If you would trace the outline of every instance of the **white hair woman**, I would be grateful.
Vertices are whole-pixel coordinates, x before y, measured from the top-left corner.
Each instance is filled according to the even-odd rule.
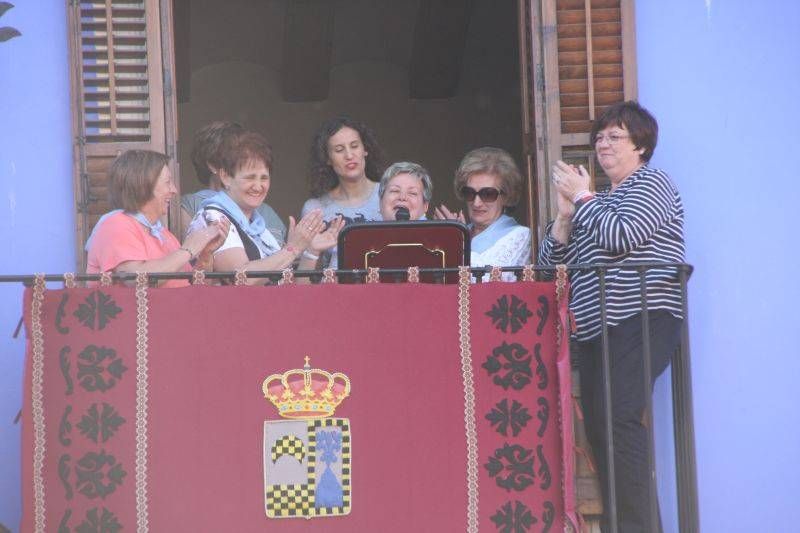
[[[424,167],[412,162],[398,162],[389,166],[384,173],[379,184],[380,212],[384,220],[399,220],[404,218],[402,213],[407,212],[410,220],[426,219],[426,213],[432,198],[433,186],[429,173]],[[401,214],[398,219],[398,210]]]

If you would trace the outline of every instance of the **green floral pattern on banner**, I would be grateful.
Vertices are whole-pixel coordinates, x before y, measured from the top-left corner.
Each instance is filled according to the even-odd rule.
[[[65,501],[74,503],[65,509],[57,529],[58,533],[117,533],[123,529],[116,513],[105,507],[92,507],[85,511],[72,507],[80,504],[74,497],[80,495],[90,500],[107,498],[122,485],[127,475],[126,469],[113,453],[113,449],[86,450],[85,445],[109,444],[126,421],[113,404],[106,401],[91,403],[92,395],[109,392],[124,378],[128,369],[114,347],[90,344],[78,353],[73,351],[70,342],[77,342],[79,338],[86,342],[86,329],[97,332],[106,328],[123,312],[109,294],[98,290],[92,292],[65,290],[60,295],[53,317],[55,330],[60,335],[54,338],[66,343],[59,348],[58,367],[63,378],[63,394],[70,399],[58,421],[58,443],[63,447],[58,456],[58,477],[63,488]],[[73,429],[85,439],[76,440]],[[76,338],[69,337],[72,331]],[[75,382],[79,385],[76,391]]]
[[[97,391],[105,392],[115,386],[117,380],[121,379],[127,368],[119,357],[114,349],[89,345],[78,356],[79,360],[77,378],[83,388],[88,392]]]
[[[58,469],[59,478],[65,490],[65,497],[67,500],[71,500],[73,496],[72,486],[69,484],[70,468],[70,464],[71,458],[69,454],[64,454],[59,458]]]
[[[76,486],[78,492],[91,499],[99,497],[104,499],[115,491],[127,474],[113,455],[106,454],[104,450],[98,453],[92,452],[87,453],[78,461],[75,471],[77,479]]]
[[[542,345],[537,341],[531,350],[517,342],[509,342],[508,336],[519,333],[534,315],[525,301],[514,295],[502,295],[485,314],[496,330],[502,332],[506,338],[492,352],[481,366],[486,371],[485,376],[509,395],[518,395],[504,398],[495,404],[484,417],[504,442],[487,459],[483,467],[496,486],[510,495],[514,494],[521,498],[532,490],[548,490],[553,483],[552,474],[541,442],[531,448],[530,434],[522,440],[526,446],[514,442],[514,439],[523,439],[523,432],[533,418],[531,406],[525,404],[533,399],[527,394],[519,397],[518,392],[531,391],[532,385],[543,394],[555,385],[542,356]],[[555,507],[551,501],[544,501],[540,518],[524,499],[510,498],[488,517],[499,533],[526,533],[533,530],[549,532],[555,520]],[[546,296],[539,295],[535,312],[535,335],[541,338],[547,324],[558,318]],[[536,438],[542,439],[550,424],[551,407],[545,395],[536,397]]]
[[[94,404],[90,407],[77,426],[81,433],[88,438],[96,443],[100,442],[104,443],[114,435],[118,429],[125,421],[112,406],[104,402],[101,410],[98,410],[98,404]]]
[[[104,508],[93,508],[87,512],[85,520],[75,529],[75,533],[116,533],[123,528],[119,523],[116,516],[111,512]]]
[[[121,310],[110,296],[100,291],[94,291],[85,299],[84,303],[80,304],[74,315],[83,325],[91,329],[103,330],[107,324],[119,314]]]
[[[71,395],[73,392],[73,382],[71,378],[70,371],[71,365],[68,357],[71,350],[70,346],[64,346],[61,350],[59,357],[60,368],[65,381],[65,395]]]
[[[69,446],[72,442],[68,435],[71,433],[72,426],[69,420],[69,416],[72,410],[72,405],[67,405],[63,414],[61,420],[59,427],[59,442],[64,446]]]

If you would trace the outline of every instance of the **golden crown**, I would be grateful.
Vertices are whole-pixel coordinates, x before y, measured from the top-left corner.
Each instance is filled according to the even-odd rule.
[[[293,369],[281,374],[274,374],[269,376],[263,381],[262,388],[265,398],[272,402],[277,408],[281,417],[294,419],[313,419],[327,417],[333,415],[336,408],[350,393],[350,379],[342,373],[332,373],[319,369],[311,369],[310,364],[310,358],[305,356],[305,363],[303,369]]]

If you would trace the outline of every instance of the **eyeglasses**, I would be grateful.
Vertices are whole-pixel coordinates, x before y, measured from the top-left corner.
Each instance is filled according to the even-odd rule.
[[[630,137],[629,135],[625,135],[613,134],[607,135],[599,134],[594,138],[595,145],[605,141],[610,145],[616,145],[621,141]]]
[[[474,202],[476,196],[480,197],[481,201],[489,203],[494,202],[498,199],[498,196],[504,194],[504,192],[492,187],[484,187],[477,191],[469,186],[464,186],[459,190],[460,194],[466,202]]]

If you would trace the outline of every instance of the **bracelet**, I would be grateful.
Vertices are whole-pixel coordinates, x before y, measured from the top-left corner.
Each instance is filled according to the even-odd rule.
[[[576,195],[573,203],[575,207],[576,211],[582,207],[585,204],[594,199],[595,195],[588,191],[583,191]]]
[[[284,250],[288,251],[290,253],[296,258],[301,254],[300,250],[299,250],[293,246],[288,244],[284,245]]]
[[[182,250],[188,253],[189,255],[189,262],[193,261],[196,257],[194,253],[192,253],[187,247],[183,247],[183,246],[178,249],[181,250]]]
[[[573,198],[573,203],[577,203],[583,201],[583,202],[587,201],[594,196],[589,190],[582,190],[575,194]]]
[[[306,250],[302,253],[302,257],[306,258],[307,259],[315,261],[319,259],[319,255],[312,254],[312,253],[307,250]]]

